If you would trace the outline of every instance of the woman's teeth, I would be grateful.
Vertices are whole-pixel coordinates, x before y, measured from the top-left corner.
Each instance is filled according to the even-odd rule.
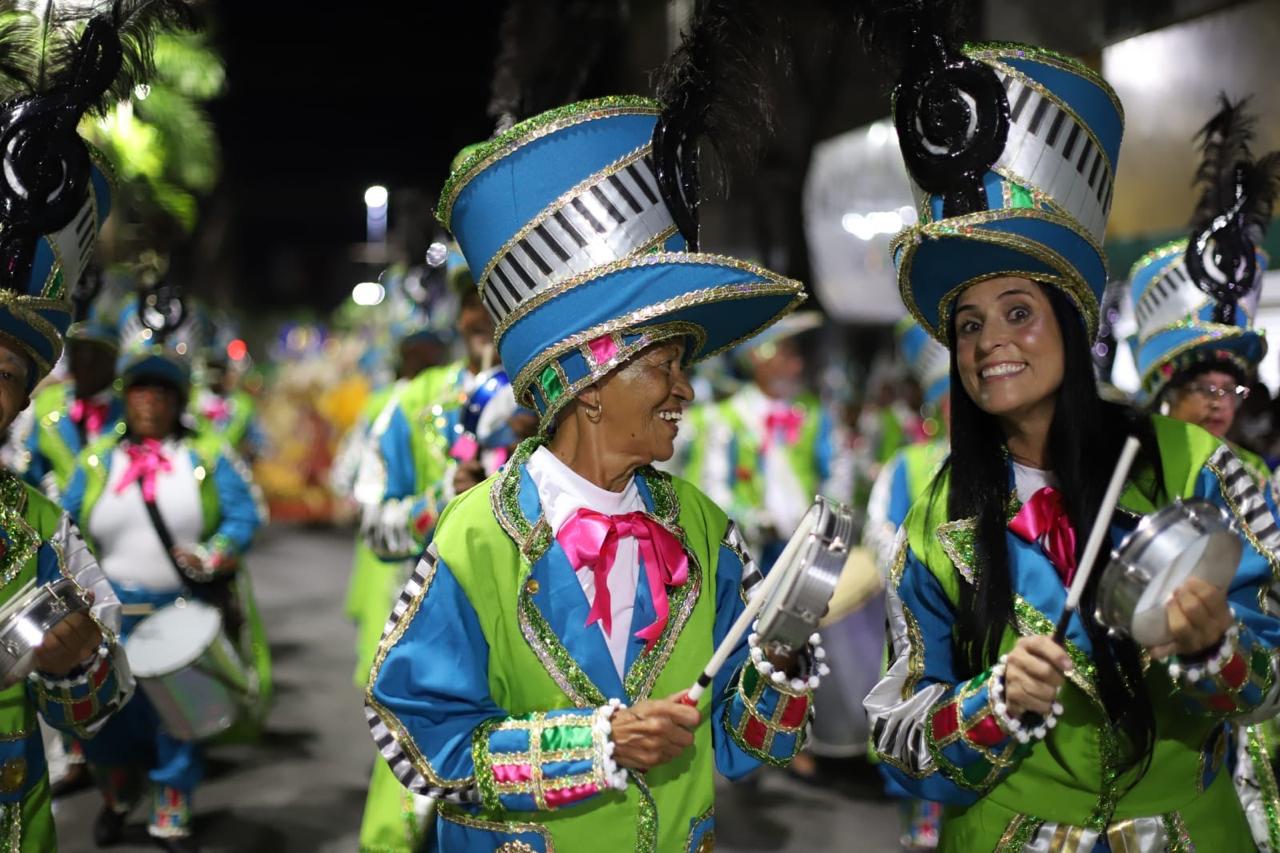
[[[983,369],[981,375],[983,379],[1011,375],[1022,372],[1026,367],[1026,364],[1016,363],[1003,363]]]
[[[659,418],[675,423],[678,423],[682,417],[682,411],[663,411],[658,413]]]

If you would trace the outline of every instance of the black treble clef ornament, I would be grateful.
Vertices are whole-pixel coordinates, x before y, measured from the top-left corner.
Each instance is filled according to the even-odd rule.
[[[4,161],[0,174],[0,217],[6,224],[0,235],[0,256],[2,263],[0,285],[12,289],[26,289],[39,237],[66,228],[85,201],[91,170],[89,152],[75,129],[89,106],[104,94],[121,68],[122,52],[118,34],[108,18],[99,16],[89,21],[76,49],[77,59],[66,78],[44,92],[21,96],[0,107],[0,156]]]
[[[943,196],[943,217],[951,217],[988,209],[983,193],[983,177],[1000,156],[1008,136],[1010,107],[1003,87],[991,67],[967,57],[947,43],[941,27],[921,16],[913,24],[906,49],[913,59],[907,63],[895,92],[895,123],[904,160],[916,183],[929,194]]]
[[[698,143],[689,125],[693,123],[687,104],[673,104],[667,106],[655,128],[652,143],[656,176],[659,188],[674,223],[686,241],[689,251],[697,253],[699,246],[699,223],[698,216],[699,194],[699,168]]]
[[[138,298],[139,318],[143,326],[152,332],[156,343],[161,343],[187,320],[187,306],[180,288],[166,279],[161,279],[152,285],[139,291]]]
[[[1249,202],[1245,187],[1244,167],[1238,164],[1235,169],[1235,203],[1191,235],[1185,256],[1186,269],[1195,285],[1215,301],[1213,322],[1235,326],[1238,303],[1250,295],[1259,280],[1255,245],[1251,237],[1245,212]]]

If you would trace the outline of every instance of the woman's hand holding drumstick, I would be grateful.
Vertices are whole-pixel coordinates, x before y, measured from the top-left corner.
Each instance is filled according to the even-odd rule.
[[[1004,670],[1005,700],[1009,714],[1016,718],[1029,711],[1042,716],[1049,715],[1060,687],[1072,671],[1072,661],[1063,648],[1049,636],[1021,637],[1007,656]]]

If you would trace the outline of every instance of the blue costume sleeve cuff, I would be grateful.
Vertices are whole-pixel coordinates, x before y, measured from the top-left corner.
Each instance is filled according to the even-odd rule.
[[[568,709],[488,721],[477,728],[472,744],[476,784],[485,808],[496,811],[526,812],[553,810],[577,804],[607,790],[624,790],[627,783],[625,771],[619,769],[613,759],[614,744],[611,738],[611,718],[621,704],[615,700],[595,710]]]
[[[801,676],[791,678],[773,667],[758,644],[758,635],[753,632],[748,638],[750,654],[741,671],[732,701],[726,705],[724,725],[735,744],[744,752],[760,761],[778,766],[786,766],[804,746],[806,728],[811,716],[813,693],[827,669],[819,636],[813,635],[808,648],[801,652]]]
[[[89,661],[65,676],[57,677],[38,672],[33,673],[29,682],[34,693],[39,711],[49,725],[55,728],[87,737],[96,723],[104,720],[121,707],[128,697],[113,658],[118,652],[104,643]]]
[[[1034,737],[1018,738],[1012,729],[1018,730],[1006,713],[997,709],[1004,704],[1002,687],[993,688],[993,671],[987,671],[953,689],[934,705],[930,712],[926,732],[927,746],[939,771],[958,786],[981,792],[988,790],[1004,777],[1032,748]]]
[[[1274,678],[1270,653],[1247,626],[1237,623],[1227,631],[1218,647],[1206,656],[1187,657],[1171,656],[1167,664],[1170,677],[1181,689],[1183,694],[1215,716],[1229,717],[1252,710],[1260,705],[1272,687]]]

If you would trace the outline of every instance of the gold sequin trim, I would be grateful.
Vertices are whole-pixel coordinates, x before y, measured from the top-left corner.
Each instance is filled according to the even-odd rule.
[[[438,813],[441,819],[460,826],[489,832],[511,834],[535,834],[541,838],[547,853],[554,853],[554,846],[550,831],[542,825],[531,823],[489,821],[474,817],[455,806],[440,800],[438,807]],[[513,840],[507,844],[520,844],[520,842]]]

